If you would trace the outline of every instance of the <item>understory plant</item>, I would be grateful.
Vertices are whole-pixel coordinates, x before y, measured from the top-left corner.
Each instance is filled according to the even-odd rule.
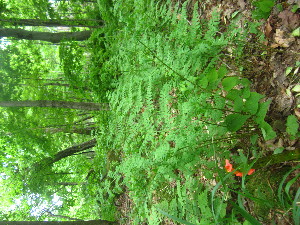
[[[111,186],[125,186],[133,205],[130,221],[136,224],[144,222],[154,225],[166,220],[172,220],[184,224],[239,224],[237,215],[241,214],[250,222],[256,221],[240,204],[228,214],[225,209],[231,197],[230,188],[236,189],[239,185],[231,172],[224,169],[226,159],[234,158],[240,165],[237,169],[246,175],[252,165],[248,165],[248,158],[253,155],[229,150],[234,149],[240,139],[250,138],[261,136],[268,141],[277,135],[265,119],[270,102],[263,100],[264,96],[250,89],[251,82],[225,64],[229,46],[238,55],[242,53],[246,30],[239,29],[233,24],[224,30],[220,22],[218,14],[214,11],[210,20],[199,19],[198,8],[194,5],[193,15],[188,15],[185,4],[180,7],[169,2],[163,4],[152,1],[113,1],[99,0],[98,3],[107,6],[100,10],[101,16],[110,16],[115,30],[111,29],[109,22],[103,31],[108,59],[101,64],[106,68],[115,68],[111,72],[111,77],[116,78],[114,89],[107,92],[107,96],[111,109],[105,123],[99,124],[102,134],[98,136],[99,152],[107,152],[113,151],[118,153],[118,159],[111,160],[114,164],[112,173],[107,174],[113,182],[107,183],[106,190]],[[114,187],[112,192],[111,196],[118,192]],[[242,176],[243,183],[247,176]]]

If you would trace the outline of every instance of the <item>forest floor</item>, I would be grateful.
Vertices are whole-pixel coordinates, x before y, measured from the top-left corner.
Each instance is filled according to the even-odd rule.
[[[256,34],[250,34],[247,38],[248,46],[245,50],[245,56],[242,64],[244,68],[242,75],[252,81],[252,90],[264,95],[264,100],[271,100],[271,104],[266,119],[271,125],[278,135],[276,138],[268,141],[260,140],[259,142],[260,150],[263,155],[268,155],[273,154],[274,150],[280,148],[288,150],[295,150],[300,148],[300,139],[290,140],[286,134],[286,120],[289,115],[294,115],[300,120],[300,90],[295,89],[300,80],[299,72],[300,62],[300,41],[299,36],[292,36],[291,33],[300,26],[300,20],[299,7],[296,12],[292,12],[292,5],[299,4],[296,0],[287,0],[280,3],[280,9],[274,6],[268,19],[261,20],[257,27],[264,34],[265,38],[262,42]],[[230,23],[233,17],[242,15],[241,26],[246,26],[242,23],[246,21],[253,21],[252,14],[254,7],[249,1],[241,0],[227,0],[221,1],[215,0],[209,1],[189,0],[187,6],[192,15],[193,4],[198,4],[200,17],[204,19],[209,19],[213,10],[217,10],[221,16],[222,25],[226,28]],[[132,202],[127,193],[123,193],[117,200],[118,210],[125,216],[129,214],[132,206]],[[266,175],[266,179],[270,179],[269,183],[272,189],[271,175],[275,173],[285,172],[285,166],[295,166],[296,162],[287,162],[271,168],[272,172],[270,176]],[[277,218],[273,218],[277,224],[292,224],[288,215],[282,215],[276,214]],[[253,205],[249,202],[245,204],[250,212],[256,210]],[[174,4],[183,4],[187,0],[173,0]],[[224,62],[229,68],[236,66],[229,61]],[[271,219],[274,215],[271,211],[268,215]],[[300,170],[294,172],[291,176],[300,173]],[[173,222],[165,221],[165,224],[174,224]],[[299,187],[300,183],[293,185]]]

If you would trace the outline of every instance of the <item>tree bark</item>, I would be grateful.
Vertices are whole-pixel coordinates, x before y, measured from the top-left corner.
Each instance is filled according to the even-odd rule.
[[[13,37],[18,39],[35,40],[45,41],[53,43],[58,43],[62,41],[62,40],[66,40],[83,41],[88,39],[92,33],[92,30],[83,31],[75,32],[63,32],[55,33],[47,32],[29,31],[17,28],[0,28],[0,37]]]
[[[55,155],[52,159],[48,164],[52,164],[62,159],[75,154],[76,153],[83,151],[87,149],[89,149],[95,146],[97,143],[96,139],[93,139],[86,142],[76,145],[73,146],[61,151],[56,154]]]
[[[53,157],[48,157],[34,164],[32,168],[32,174],[36,174],[39,171],[43,171],[43,170],[45,166],[47,167],[52,166],[53,163],[57,162],[62,159],[70,156],[75,155],[75,154],[91,148],[95,146],[96,146],[97,142],[96,139],[92,139],[90,140],[77,145],[72,146],[56,153]],[[46,174],[49,175],[53,175],[51,174]]]
[[[74,133],[87,135],[91,135],[93,130],[97,129],[95,128],[97,127],[85,127],[83,128],[74,127],[70,128],[44,128],[45,131],[51,133],[60,133],[58,132],[67,133]]]
[[[113,222],[104,220],[91,220],[87,221],[0,221],[0,225],[113,225],[118,224],[117,222]]]
[[[89,88],[85,86],[85,87],[72,86],[69,84],[56,82],[54,83],[45,83],[42,85],[47,86],[60,86],[67,87],[71,87],[75,89],[81,89],[89,91],[90,90]]]
[[[84,185],[88,183],[86,182],[78,183],[76,182],[60,182],[55,185],[67,186],[71,186]],[[62,216],[61,218],[63,218]]]
[[[109,108],[108,104],[89,103],[87,102],[74,102],[62,101],[42,100],[37,100],[35,101],[0,101],[0,107],[42,107],[59,108],[63,108],[74,109],[83,110],[94,111],[109,110]]]
[[[9,23],[10,25],[17,26],[37,26],[56,27],[96,27],[103,26],[104,22],[100,20],[78,20],[74,19],[62,20],[48,19],[50,20],[32,19],[22,19],[14,18],[11,18],[7,19],[0,19],[0,22]],[[89,22],[91,21],[99,23],[99,26],[92,26],[86,25],[83,23]]]

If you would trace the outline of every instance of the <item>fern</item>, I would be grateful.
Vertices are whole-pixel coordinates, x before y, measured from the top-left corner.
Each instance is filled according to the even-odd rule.
[[[163,220],[152,206],[155,204],[169,215],[196,224],[205,224],[212,223],[213,213],[208,201],[208,191],[201,191],[194,195],[192,191],[196,189],[196,184],[191,184],[190,178],[200,171],[207,179],[213,179],[218,168],[217,160],[222,160],[229,155],[228,148],[233,147],[239,135],[236,131],[246,132],[249,125],[258,124],[264,131],[267,138],[273,135],[272,130],[264,120],[267,104],[259,102],[263,95],[250,91],[248,80],[239,78],[234,75],[228,76],[227,66],[222,65],[222,52],[228,46],[243,38],[243,34],[232,34],[232,29],[220,34],[219,15],[214,12],[210,21],[199,21],[195,5],[192,20],[188,18],[185,4],[178,10],[172,10],[165,5],[160,6],[152,1],[141,1],[128,0],[124,1],[114,1],[111,11],[118,27],[113,31],[107,28],[111,35],[107,37],[110,56],[103,64],[103,69],[115,64],[114,69],[121,72],[114,90],[108,91],[107,96],[112,110],[101,139],[108,149],[121,151],[123,160],[115,167],[115,173],[124,175],[124,181],[136,206],[133,211],[136,215],[136,223],[147,222],[154,224]],[[217,213],[217,220],[222,221],[226,216],[224,199],[215,195],[216,201],[220,207]],[[169,199],[164,200],[159,198],[153,204],[153,198],[160,195],[156,192],[165,188]],[[171,184],[176,184],[176,193],[172,193]]]

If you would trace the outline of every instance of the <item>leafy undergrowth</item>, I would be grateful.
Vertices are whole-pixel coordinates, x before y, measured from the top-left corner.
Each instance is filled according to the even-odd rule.
[[[267,219],[269,210],[274,208],[280,213],[290,215],[295,222],[299,217],[299,208],[297,202],[300,191],[293,193],[289,190],[299,176],[295,177],[286,183],[286,178],[296,170],[290,168],[273,179],[270,186],[256,180],[265,176],[262,170],[250,175],[246,174],[255,167],[256,161],[262,154],[257,146],[257,139],[271,140],[277,135],[265,119],[270,102],[265,100],[263,95],[251,90],[251,82],[243,76],[243,71],[226,65],[228,61],[242,62],[244,50],[248,48],[246,35],[252,30],[238,27],[239,17],[226,27],[221,24],[218,13],[214,11],[209,20],[199,18],[197,5],[188,14],[186,2],[180,7],[169,2],[159,3],[152,1],[113,1],[99,0],[101,15],[107,23],[94,38],[105,45],[105,51],[98,55],[103,75],[99,78],[99,82],[111,81],[111,87],[106,91],[111,110],[108,114],[99,115],[99,125],[97,167],[101,174],[96,196],[99,204],[99,213],[103,219],[113,220],[117,219],[123,224],[175,224],[259,224]],[[118,214],[115,199],[124,194],[125,189],[131,206],[126,215]],[[299,135],[297,121],[288,125],[288,133],[295,137]],[[257,206],[250,213],[244,203],[247,199]],[[224,169],[226,159],[230,160],[234,168]],[[266,194],[270,189],[274,192]],[[259,178],[250,179],[255,176]]]

